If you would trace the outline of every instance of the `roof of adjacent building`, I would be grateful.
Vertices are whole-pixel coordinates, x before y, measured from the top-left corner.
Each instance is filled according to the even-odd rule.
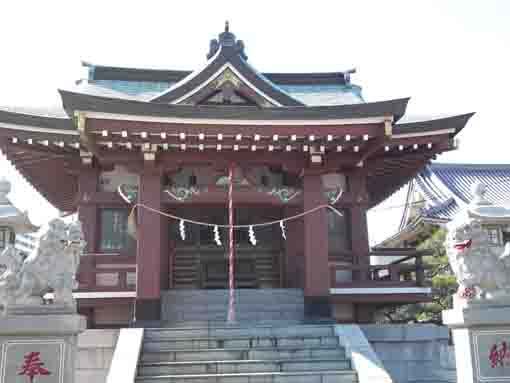
[[[510,204],[510,165],[498,164],[457,164],[433,163],[425,168],[415,179],[417,189],[427,202],[426,206],[421,213],[423,217],[440,220],[451,220],[459,210],[467,205],[472,199],[471,186],[477,182],[487,185],[487,191],[485,197],[494,204]]]
[[[28,216],[27,212],[22,212],[13,205],[7,196],[11,190],[11,185],[9,181],[2,177],[0,180],[0,227],[9,227],[16,233],[25,233],[37,231],[38,227],[32,224]]]
[[[422,223],[442,224],[450,221],[455,215],[469,204],[473,197],[471,189],[477,181],[487,186],[485,197],[488,201],[498,205],[510,205],[510,164],[466,164],[444,163],[432,163],[425,167],[411,182],[410,188],[413,192],[408,193],[404,215],[401,226],[396,234],[383,241],[379,246],[390,246],[406,237],[414,237],[420,229]],[[415,204],[421,206],[412,213]],[[417,194],[420,201],[413,200]]]

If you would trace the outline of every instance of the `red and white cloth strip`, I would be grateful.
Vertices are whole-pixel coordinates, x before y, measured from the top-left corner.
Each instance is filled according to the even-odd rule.
[[[234,273],[234,223],[233,200],[233,188],[234,168],[234,164],[230,164],[229,169],[229,180],[228,199],[229,221],[229,299],[228,318],[228,322],[234,322],[236,318],[235,317],[235,296]]]

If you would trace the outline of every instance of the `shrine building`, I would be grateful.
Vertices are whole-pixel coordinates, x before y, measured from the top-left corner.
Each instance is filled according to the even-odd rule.
[[[431,290],[423,281],[422,252],[409,248],[370,249],[367,228],[367,210],[384,200],[420,172],[437,154],[456,149],[455,136],[464,128],[472,113],[418,122],[401,122],[410,98],[365,102],[361,88],[350,81],[354,71],[323,73],[261,73],[249,64],[247,47],[227,27],[216,39],[211,41],[206,64],[193,71],[111,67],[85,63],[89,78],[79,81],[73,90],[59,90],[64,110],[52,114],[16,109],[0,110],[0,149],[28,182],[62,213],[78,213],[87,244],[78,275],[79,287],[75,294],[80,312],[88,317],[89,327],[119,327],[135,321],[159,321],[165,314],[168,292],[216,291],[229,289],[229,245],[233,239],[235,256],[234,281],[236,289],[264,290],[268,294],[294,289],[304,294],[303,317],[328,317],[340,322],[371,322],[375,310],[382,306],[429,301]],[[233,207],[234,237],[229,238],[229,201]],[[400,260],[374,265],[371,257],[394,259],[397,254]]]

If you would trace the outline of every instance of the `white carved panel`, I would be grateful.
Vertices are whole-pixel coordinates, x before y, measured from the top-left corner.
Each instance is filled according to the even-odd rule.
[[[119,274],[117,273],[97,273],[96,276],[96,285],[99,286],[106,286],[110,287],[113,286],[117,286],[119,282]]]
[[[126,274],[126,282],[128,286],[135,286],[136,284],[136,272],[129,272],[127,273]]]
[[[139,183],[139,178],[137,174],[129,172],[126,168],[121,165],[115,165],[114,170],[109,172],[101,172],[99,179],[99,191],[113,192],[117,191],[118,186],[123,184],[137,186]]]

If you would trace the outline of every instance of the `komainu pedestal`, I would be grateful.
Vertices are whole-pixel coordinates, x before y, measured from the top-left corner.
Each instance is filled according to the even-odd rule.
[[[455,347],[458,382],[466,383],[479,382],[510,382],[510,243],[505,243],[510,229],[510,209],[492,204],[485,199],[485,185],[478,184],[473,187],[474,199],[465,211],[461,212],[448,226],[447,250],[450,263],[459,283],[459,289],[454,298],[453,310],[443,311],[443,322],[452,329]]]
[[[0,318],[0,383],[73,383],[76,367],[77,335],[86,329],[86,322],[84,317],[75,314],[53,315],[47,313],[43,315],[8,315]]]
[[[450,310],[443,312],[443,322],[452,329],[456,358],[457,376],[458,382],[468,383],[477,382],[510,382],[510,301],[492,302],[493,303],[469,304],[462,308]]]

